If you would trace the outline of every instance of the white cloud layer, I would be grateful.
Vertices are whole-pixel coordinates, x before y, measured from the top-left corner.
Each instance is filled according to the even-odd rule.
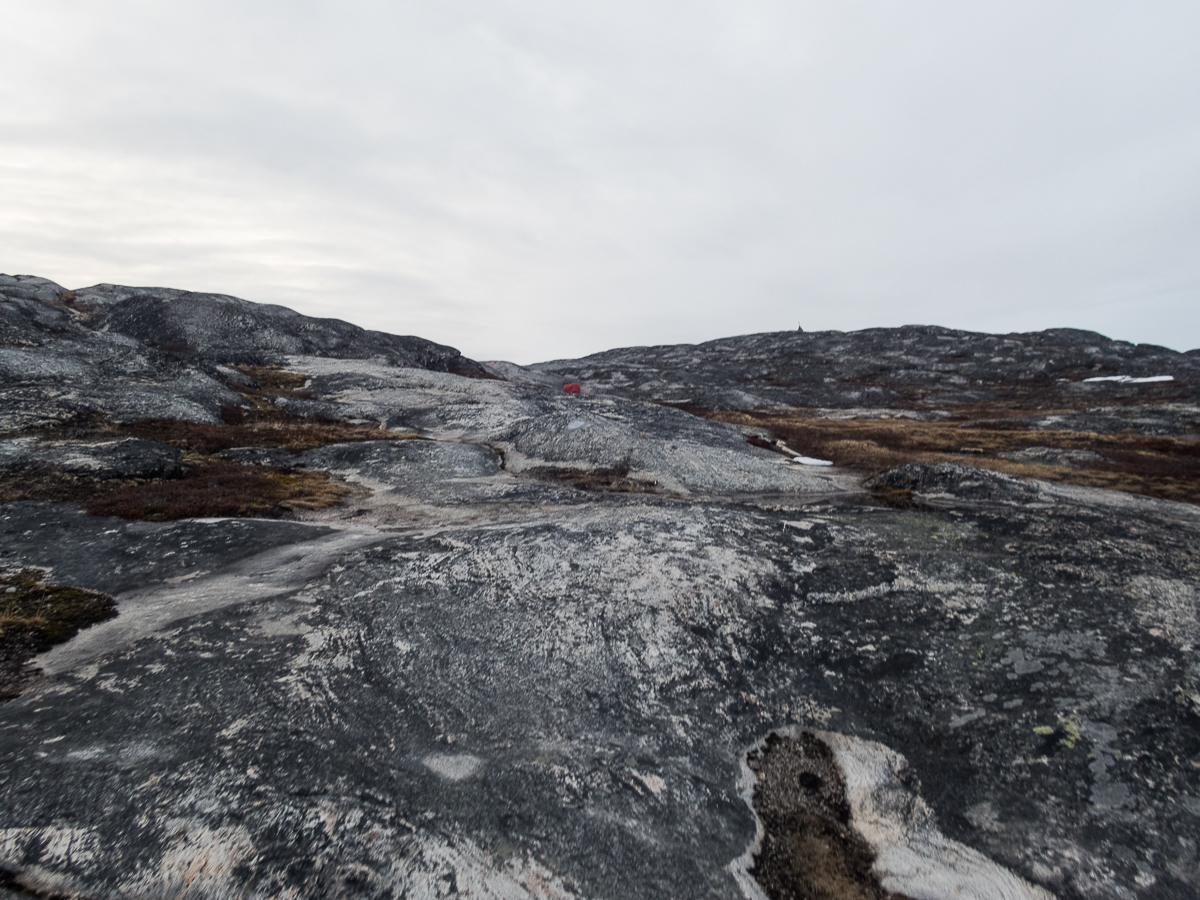
[[[470,0],[196,0],[192,2],[13,0],[5,5],[6,51],[0,74],[0,270],[44,275],[74,288],[101,281],[219,291],[453,344],[471,356],[529,362],[633,344],[696,341],[754,331],[932,323],[994,332],[1069,325],[1182,349],[1200,345],[1200,10],[1194,2],[785,2]]]

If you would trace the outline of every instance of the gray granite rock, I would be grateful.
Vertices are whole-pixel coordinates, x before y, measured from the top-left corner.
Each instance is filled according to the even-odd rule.
[[[18,438],[0,441],[0,471],[13,472],[23,470],[53,470],[101,479],[124,478],[176,478],[182,471],[182,451],[154,441],[132,438],[96,442],[80,441],[41,441],[34,438]]]
[[[310,318],[281,307],[256,304],[233,297],[165,289],[100,285],[71,292],[43,278],[0,275],[0,433],[57,425],[96,414],[119,422],[161,417],[219,424],[222,407],[244,403],[227,385],[244,383],[244,376],[230,376],[228,363],[276,364],[287,353],[308,353],[340,358],[372,358],[387,364],[447,371],[480,378],[497,377],[451,348],[415,337],[400,337],[369,331],[339,320]]]
[[[464,358],[454,349],[415,337],[403,337],[367,330],[337,319],[314,319],[281,306],[254,303],[226,295],[197,293],[160,288],[140,288],[101,285],[76,291],[78,303],[100,307],[90,326],[100,331],[124,334],[146,344],[178,352],[230,359],[266,360],[287,354],[306,354],[350,359],[373,358],[399,365],[487,377],[479,364]]]
[[[845,490],[851,483],[839,473],[818,473],[791,463],[788,457],[747,444],[748,430],[697,418],[679,410],[649,402],[564,394],[559,386],[471,380],[433,372],[389,367],[369,361],[344,362],[310,357],[288,357],[289,369],[311,376],[310,388],[336,417],[377,422],[398,430],[413,430],[444,440],[489,444],[504,453],[507,470],[515,474],[538,467],[601,468],[628,462],[633,476],[658,483],[664,491],[687,494],[769,492],[821,492]]]
[[[80,414],[219,417],[230,362],[273,359],[306,376],[308,397],[285,401],[294,412],[391,428],[394,438],[295,450],[244,446],[221,452],[228,461],[331,472],[351,489],[345,506],[296,514],[297,521],[218,519],[155,523],[93,518],[70,506],[31,502],[0,505],[0,568],[40,567],[50,582],[113,593],[119,613],[38,657],[42,675],[0,710],[0,884],[42,897],[762,898],[753,870],[764,827],[754,808],[752,759],[769,735],[812,735],[841,767],[851,823],[875,853],[874,870],[887,888],[920,898],[1194,898],[1200,886],[1200,506],[1024,479],[962,465],[909,463],[861,484],[853,473],[793,467],[785,455],[747,442],[763,433],[697,418],[656,400],[740,407],[795,402],[829,416],[943,421],[951,407],[1033,384],[1053,403],[1078,390],[1095,413],[1143,428],[1191,425],[1196,357],[1070,331],[996,337],[933,329],[753,336],[693,347],[638,348],[537,367],[491,364],[492,378],[461,378],[441,352],[211,295],[102,286],[65,297],[57,284],[19,278],[0,281],[1,414],[13,430]],[[149,465],[152,447],[44,443],[22,434],[0,443],[0,458],[23,468]],[[619,470],[653,492],[589,490],[554,473]],[[1093,374],[1157,375],[1174,383],[1082,382]],[[564,396],[562,381],[577,379],[584,392]]]
[[[1075,405],[1089,397],[1097,407],[1107,400],[1168,397],[1195,404],[1200,400],[1200,362],[1194,352],[1186,354],[1158,346],[1115,341],[1095,333],[1067,328],[1024,334],[990,335],[930,326],[907,326],[851,332],[778,332],[726,338],[701,344],[625,348],[607,351],[579,359],[548,362],[529,367],[542,375],[580,381],[593,390],[719,409],[748,409],[761,405],[838,408],[899,406],[925,408],[1002,399],[1014,392],[1035,389],[1048,405]],[[1174,377],[1174,381],[1145,384],[1089,382],[1085,379],[1114,375]],[[1107,412],[1123,418],[1121,406]]]
[[[277,562],[208,563],[117,597],[158,612],[159,632],[112,638],[103,651],[64,669],[3,709],[0,854],[31,883],[109,896],[183,890],[189,896],[362,893],[441,896],[443,883],[484,896],[538,896],[538,883],[567,896],[744,896],[738,865],[755,840],[754,814],[741,795],[743,755],[773,728],[812,727],[877,742],[904,756],[942,834],[1059,897],[1184,896],[1196,889],[1196,769],[1177,764],[1198,752],[1195,564],[1196,509],[1160,502],[1118,512],[965,467],[914,468],[894,477],[942,499],[931,511],[795,505],[773,509],[637,497],[530,512],[519,521],[388,533],[346,531],[351,544],[299,583],[255,593],[241,575]],[[101,520],[54,518],[58,541],[23,548],[19,558],[60,570],[74,545],[113,528]],[[7,512],[10,533],[39,532],[49,509],[23,504]],[[140,526],[147,538],[175,526]]]
[[[998,453],[998,457],[1022,461],[1042,462],[1052,465],[1075,467],[1080,464],[1097,463],[1104,463],[1107,459],[1101,454],[1087,449],[1065,450],[1060,448],[1042,447],[1030,447],[1015,451]]]

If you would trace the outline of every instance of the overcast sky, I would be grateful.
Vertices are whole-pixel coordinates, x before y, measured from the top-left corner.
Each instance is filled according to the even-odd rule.
[[[43,275],[73,288],[103,281],[222,292],[452,344],[471,357],[529,362],[636,344],[691,342],[756,331],[934,324],[994,332],[1073,326],[1185,350],[1200,345],[1200,4],[1195,1],[945,2],[564,0],[106,0],[7,0],[0,86],[0,271]]]

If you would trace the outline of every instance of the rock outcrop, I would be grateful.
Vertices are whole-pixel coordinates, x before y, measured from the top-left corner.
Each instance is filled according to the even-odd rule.
[[[344,359],[375,359],[393,365],[488,378],[488,371],[451,348],[416,337],[400,337],[366,330],[339,320],[309,318],[282,307],[251,303],[234,297],[157,288],[130,288],[104,284],[71,292],[48,280],[26,276],[0,276],[0,430],[17,430],[62,423],[93,413],[115,421],[164,418],[220,423],[222,407],[240,403],[217,364],[232,362],[253,365],[277,365],[287,354],[300,353]]]
[[[1185,898],[1200,890],[1200,505],[1161,498],[1195,487],[1196,357],[1065,330],[1005,338],[933,329],[747,336],[697,347],[639,348],[535,367],[477,364],[416,338],[388,338],[222,297],[102,286],[72,293],[36,278],[8,279],[0,305],[0,485],[22,499],[0,505],[0,568],[115,599],[117,613],[29,660],[0,713],[0,890],[64,897],[290,897],[671,898],[684,897]],[[234,473],[281,491],[253,515],[195,517],[143,498]],[[875,442],[887,471],[854,462],[819,469],[794,462],[822,442],[851,461],[882,459],[841,445]],[[1083,381],[1106,375],[1173,376],[1172,382]],[[85,514],[95,495],[126,518]],[[886,443],[904,427],[925,444]],[[331,488],[326,500],[312,499],[313,478]]]

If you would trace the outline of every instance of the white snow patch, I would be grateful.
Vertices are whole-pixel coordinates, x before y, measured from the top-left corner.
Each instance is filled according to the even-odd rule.
[[[911,793],[897,777],[907,764],[903,757],[881,744],[830,732],[816,732],[817,736],[829,746],[845,776],[852,823],[877,854],[873,869],[886,890],[928,900],[1055,900],[1051,893],[1027,882],[974,849],[945,837],[934,823],[933,813],[921,798]]]
[[[1173,381],[1174,377],[1170,375],[1153,376],[1145,377],[1134,377],[1126,375],[1120,375],[1116,376],[1100,376],[1083,379],[1084,383],[1106,382],[1129,383],[1147,383]]]
[[[437,775],[451,781],[463,781],[475,774],[481,767],[484,761],[480,758],[470,754],[430,754],[422,760],[423,764]]]
[[[803,465],[814,466],[832,466],[833,462],[805,456],[794,456],[793,461]]]

